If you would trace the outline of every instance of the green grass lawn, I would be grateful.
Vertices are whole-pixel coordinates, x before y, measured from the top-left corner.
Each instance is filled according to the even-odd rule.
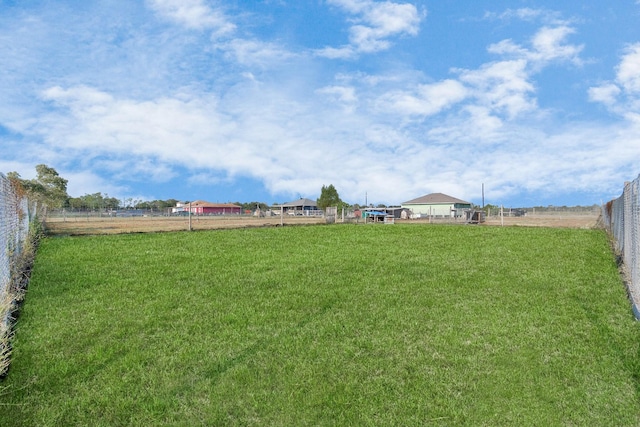
[[[640,422],[640,326],[634,319],[604,231],[596,230],[420,225],[395,224],[294,227],[45,239],[41,244],[14,343],[14,357],[9,377],[0,384],[0,426],[71,425],[273,425],[282,426],[323,425],[487,425],[637,426]]]

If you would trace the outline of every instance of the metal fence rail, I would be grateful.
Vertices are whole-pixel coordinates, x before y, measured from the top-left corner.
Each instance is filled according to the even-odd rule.
[[[623,194],[618,198],[607,203],[603,208],[603,222],[613,238],[613,242],[616,253],[621,257],[626,278],[628,291],[636,318],[640,320],[640,176],[633,181],[625,183]]]

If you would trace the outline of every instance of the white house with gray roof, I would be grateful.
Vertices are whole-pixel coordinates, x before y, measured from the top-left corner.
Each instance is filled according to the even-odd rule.
[[[414,216],[451,217],[464,217],[465,211],[471,209],[471,203],[442,193],[432,193],[421,197],[401,203],[401,207],[410,210]]]

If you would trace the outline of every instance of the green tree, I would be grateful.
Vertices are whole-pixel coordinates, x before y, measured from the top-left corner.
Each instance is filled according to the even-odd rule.
[[[339,207],[343,207],[345,202],[342,202],[336,189],[331,183],[329,186],[322,186],[320,198],[317,199],[317,205],[319,209],[325,209],[332,206]]]
[[[68,199],[68,206],[75,210],[82,210],[86,209],[103,211],[101,210],[118,209],[120,202],[117,198],[110,197],[106,194],[104,195],[98,191],[98,193],[88,194],[78,197],[72,197]]]
[[[83,197],[85,207],[94,210],[102,210],[104,206],[104,199],[101,193],[97,192],[99,193],[87,194]]]
[[[108,209],[118,209],[120,205],[120,201],[117,198],[113,197],[109,197],[105,193],[104,203],[104,207]]]
[[[78,210],[82,209],[84,207],[84,203],[81,197],[71,197],[68,201],[68,205],[71,209]]]
[[[67,186],[68,180],[61,177],[55,169],[44,164],[40,164],[35,167],[37,175],[35,179],[29,180],[23,180],[17,172],[10,172],[7,176],[11,179],[19,182],[31,197],[51,208],[60,208],[67,204],[69,197],[67,193]]]
[[[494,213],[499,212],[500,208],[499,206],[490,204],[485,204],[484,208],[484,212],[488,213],[487,214],[487,215],[491,215],[492,211]]]
[[[258,207],[261,211],[265,211],[269,209],[269,206],[265,203],[263,202],[253,201],[251,202],[247,202],[243,203],[239,202],[229,202],[240,206],[241,206],[242,210],[248,210],[254,212]]]
[[[171,208],[171,207],[175,207],[179,202],[179,200],[175,199],[168,199],[164,202],[166,203],[166,207]]]

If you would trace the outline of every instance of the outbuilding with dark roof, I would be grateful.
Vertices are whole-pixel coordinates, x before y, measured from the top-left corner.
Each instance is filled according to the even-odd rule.
[[[282,207],[287,214],[294,215],[314,215],[317,213],[318,209],[317,203],[315,201],[305,198],[300,198],[300,199],[283,204]]]

